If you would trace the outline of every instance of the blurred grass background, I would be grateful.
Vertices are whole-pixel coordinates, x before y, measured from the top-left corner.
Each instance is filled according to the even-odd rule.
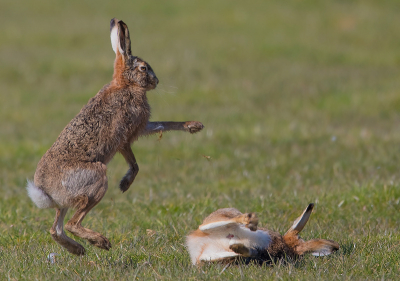
[[[338,279],[343,280],[396,279],[400,270],[399,214],[400,70],[400,2],[396,1],[219,1],[59,1],[0,1],[0,275],[3,280],[60,280],[227,279]],[[141,139],[132,146],[140,167],[139,175],[128,192],[121,194],[116,186],[128,167],[119,154],[109,165],[109,192],[84,221],[85,225],[108,236],[114,247],[108,252],[98,250],[83,241],[88,253],[83,259],[71,256],[52,241],[48,231],[53,223],[54,211],[37,209],[25,194],[26,178],[32,179],[37,163],[64,127],[102,86],[111,80],[114,56],[109,39],[109,21],[113,16],[125,21],[131,30],[132,52],[150,63],[160,80],[159,86],[148,94],[152,109],[152,120],[199,120],[206,128],[199,134],[165,133],[160,141],[156,136]],[[318,204],[303,235],[306,239],[322,237],[338,241],[343,246],[339,252],[328,258],[307,257],[298,263],[285,266],[265,267],[224,267],[217,264],[198,268],[191,266],[184,245],[184,235],[197,227],[205,216],[218,208],[233,206],[241,210],[258,212],[261,224],[284,232],[310,201]],[[57,264],[50,265],[45,257],[51,252],[59,253]],[[148,236],[146,228],[156,232]]]

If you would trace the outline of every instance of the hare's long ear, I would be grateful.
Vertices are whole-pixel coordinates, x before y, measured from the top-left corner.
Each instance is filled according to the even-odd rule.
[[[296,235],[302,231],[308,221],[313,209],[314,205],[313,203],[310,203],[307,208],[303,211],[302,215],[295,220],[293,224],[290,228],[286,233],[285,235],[290,233]]]
[[[127,26],[124,22],[119,20],[115,18],[113,18],[110,23],[110,34],[112,47],[117,56],[119,52],[122,56],[126,56],[131,55],[131,43],[129,31]]]
[[[123,51],[124,56],[131,55],[131,43],[129,31],[127,26],[123,21],[119,21],[118,24],[119,35],[120,45]]]

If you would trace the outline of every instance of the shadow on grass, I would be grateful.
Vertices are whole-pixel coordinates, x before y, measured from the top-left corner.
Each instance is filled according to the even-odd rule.
[[[108,257],[104,259],[104,262],[106,262],[108,266],[113,267],[111,268],[130,269],[136,269],[141,267],[147,264],[151,264],[150,261],[150,257],[144,254],[140,254],[142,255],[134,255],[126,257],[127,256],[123,257],[122,256],[118,258],[112,257]]]
[[[277,267],[282,267],[290,265],[296,268],[300,268],[305,265],[305,261],[304,257],[299,257],[295,259],[287,257],[275,258],[267,257],[269,258],[252,258],[248,257],[248,258],[243,257],[235,257],[221,261],[214,262],[210,261],[208,262],[203,261],[202,266],[210,265],[216,263],[223,265],[227,268],[233,266],[255,266],[268,268]]]
[[[346,256],[350,256],[354,251],[355,250],[355,246],[353,242],[351,241],[347,242],[346,244],[342,244],[339,251],[342,255]]]

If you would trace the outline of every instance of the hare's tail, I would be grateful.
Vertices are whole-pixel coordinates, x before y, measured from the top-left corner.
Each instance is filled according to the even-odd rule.
[[[36,206],[40,208],[53,208],[55,205],[51,197],[33,183],[32,181],[28,180],[27,182],[27,186],[26,188],[29,196]]]

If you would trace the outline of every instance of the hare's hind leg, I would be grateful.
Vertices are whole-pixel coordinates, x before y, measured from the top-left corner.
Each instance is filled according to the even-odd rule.
[[[85,251],[84,247],[66,235],[63,229],[64,219],[66,214],[68,210],[68,208],[64,208],[62,209],[56,209],[56,217],[53,225],[51,229],[50,230],[51,235],[54,240],[62,246],[66,248],[70,253],[77,255],[84,255]]]
[[[99,203],[107,191],[108,185],[106,174],[106,169],[105,165],[97,163],[92,167],[86,167],[97,174],[92,177],[97,179],[97,181],[86,187],[87,191],[87,195],[81,195],[76,197],[75,207],[77,210],[73,217],[69,220],[65,226],[65,229],[72,233],[74,235],[87,240],[92,244],[100,248],[108,250],[111,248],[111,244],[108,239],[99,233],[83,227],[81,224],[83,220],[89,211]],[[99,170],[99,164],[101,167]]]
[[[99,233],[83,227],[81,224],[86,215],[100,200],[96,202],[92,202],[88,204],[82,208],[78,209],[71,219],[68,222],[65,226],[66,229],[74,235],[87,240],[92,244],[100,248],[107,250],[111,249],[111,244],[108,239]]]

